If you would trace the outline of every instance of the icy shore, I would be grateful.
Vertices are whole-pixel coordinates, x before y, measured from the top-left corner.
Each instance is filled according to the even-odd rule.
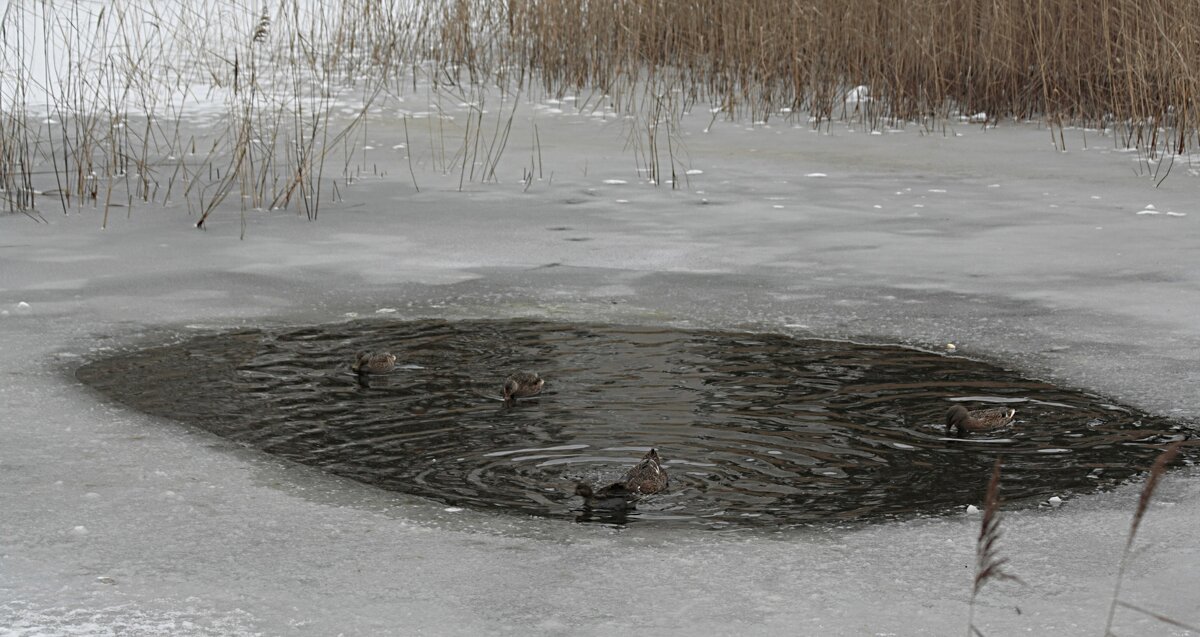
[[[396,150],[374,151],[387,176],[361,180],[311,222],[285,212],[251,212],[244,241],[236,212],[219,211],[200,232],[183,209],[123,209],[100,231],[97,211],[46,212],[47,225],[16,215],[0,216],[0,373],[0,635],[140,635],[613,634],[639,629],[661,634],[945,635],[965,632],[978,518],[968,515],[786,534],[661,532],[644,526],[623,530],[481,513],[377,490],[241,448],[207,434],[126,410],[84,390],[69,374],[80,358],[102,348],[168,340],[205,328],[339,321],[351,314],[387,318],[530,317],[731,328],[938,346],[954,341],[961,352],[1188,422],[1200,421],[1200,279],[1195,178],[1182,172],[1159,187],[1129,168],[1130,155],[1097,147],[1060,154],[1036,127],[961,128],[957,135],[814,133],[806,128],[723,125],[687,136],[689,187],[676,191],[646,184],[621,148],[620,123],[581,116],[541,117],[547,178],[525,190],[515,176],[456,192],[458,178],[421,167],[417,193]],[[981,594],[975,620],[987,634],[1101,635],[1139,484],[1006,516],[1002,550],[1026,585],[995,584]],[[1192,625],[1200,624],[1199,474],[1186,467],[1168,475],[1143,525],[1123,598]],[[1187,634],[1124,609],[1116,622],[1122,635]]]

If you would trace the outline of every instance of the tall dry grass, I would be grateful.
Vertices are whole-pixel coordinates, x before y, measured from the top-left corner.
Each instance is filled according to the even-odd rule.
[[[958,113],[985,113],[990,120],[1013,118],[1110,127],[1131,144],[1148,150],[1181,152],[1195,145],[1200,121],[1200,3],[1165,0],[1101,0],[1084,4],[1070,0],[746,0],[613,0],[601,3],[576,0],[535,0],[501,3],[484,0],[455,0],[447,4],[441,36],[430,52],[442,63],[466,64],[476,79],[479,75],[536,82],[551,92],[599,90],[634,109],[650,109],[652,104],[632,99],[646,84],[659,94],[678,89],[687,101],[723,107],[729,115],[766,119],[786,108],[824,119],[853,116],[875,123],[887,120],[931,121]],[[857,86],[869,87],[871,100],[846,102],[847,91]]]
[[[577,95],[580,108],[610,107],[633,116],[627,124],[628,146],[654,182],[676,184],[682,153],[679,117],[698,105],[730,118],[807,117],[817,126],[842,117],[877,126],[900,121],[936,127],[959,115],[985,113],[985,120],[1039,119],[1059,128],[1071,124],[1100,127],[1151,157],[1192,150],[1200,138],[1200,3],[1169,0],[986,0],[607,0],[412,0],[403,4],[384,0],[158,3],[147,0],[115,0],[109,3],[8,3],[0,17],[0,192],[6,208],[31,213],[47,200],[64,209],[85,206],[132,209],[136,204],[183,202],[201,227],[216,210],[290,208],[315,219],[321,205],[369,169],[355,160],[368,114],[378,102],[422,90],[435,112],[443,99],[474,104],[474,112],[456,122],[438,113],[414,128],[428,139],[429,166],[465,181],[495,181],[519,101],[540,93]],[[196,105],[223,102],[221,112],[199,114],[208,127],[198,130]],[[32,60],[43,54],[60,61],[43,70]],[[357,96],[356,115],[344,115],[348,94]],[[326,169],[326,160],[335,154],[343,161]]]
[[[40,202],[53,201],[63,209],[100,207],[106,226],[111,210],[147,204],[184,205],[201,228],[217,209],[248,210],[293,209],[313,219],[339,179],[350,183],[364,169],[347,161],[331,176],[324,170],[329,156],[350,157],[359,145],[365,112],[397,77],[392,64],[413,58],[413,16],[372,0],[354,0],[331,5],[283,0],[265,6],[219,2],[171,3],[119,0],[109,3],[10,3],[0,15],[0,195],[6,209],[36,215]],[[347,103],[357,111],[347,118]]]

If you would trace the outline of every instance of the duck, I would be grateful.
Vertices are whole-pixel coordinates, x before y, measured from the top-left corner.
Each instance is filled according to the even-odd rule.
[[[948,409],[946,424],[948,432],[954,432],[957,428],[957,434],[960,438],[968,432],[986,431],[1006,426],[1012,422],[1017,410],[1010,408],[995,408],[970,411],[960,405],[954,405]]]
[[[583,509],[596,510],[623,511],[633,508],[637,495],[629,490],[623,482],[614,483],[594,491],[591,486],[581,482],[575,487],[575,494],[583,498]]]
[[[390,372],[395,369],[396,356],[388,352],[380,352],[374,353],[367,351],[361,351],[356,354],[355,361],[350,368],[357,374],[382,374]]]
[[[660,457],[656,449],[652,448],[643,456],[641,461],[624,475],[622,482],[628,491],[641,495],[646,495],[661,492],[668,487],[669,479],[666,471],[662,466]]]
[[[504,403],[514,403],[517,398],[528,397],[540,393],[545,383],[544,379],[540,378],[536,372],[520,371],[511,375],[505,380],[502,391]]]

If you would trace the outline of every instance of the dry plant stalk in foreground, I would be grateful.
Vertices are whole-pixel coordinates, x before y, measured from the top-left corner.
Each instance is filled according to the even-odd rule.
[[[1115,636],[1112,630],[1117,605],[1143,614],[1165,623],[1200,634],[1200,628],[1188,625],[1174,619],[1120,599],[1121,588],[1123,577],[1132,553],[1135,537],[1147,510],[1155,490],[1168,467],[1177,457],[1185,441],[1177,441],[1166,448],[1158,457],[1153,464],[1139,498],[1138,504],[1130,528],[1118,572],[1105,628],[1105,637]]]
[[[985,584],[992,580],[1011,580],[1020,582],[1019,578],[1007,572],[1004,568],[1009,558],[1000,557],[997,545],[1002,534],[1000,528],[999,491],[1001,468],[1001,459],[997,458],[994,464],[992,475],[989,481],[985,498],[985,504],[976,549],[976,566],[969,608],[967,637],[983,634],[974,624],[974,614],[976,598]]]
[[[997,546],[1000,537],[999,490],[1001,460],[997,459],[988,485],[984,511],[976,548],[976,567],[970,603],[967,637],[984,635],[974,624],[975,601],[983,586],[991,580],[1022,580],[1004,570],[1009,559],[1000,557]],[[1104,632],[1105,637],[1115,637],[1112,627],[1117,606],[1132,610],[1164,623],[1190,631],[1200,633],[1199,628],[1120,599],[1122,580],[1132,554],[1135,539],[1141,523],[1147,511],[1155,490],[1168,467],[1177,457],[1185,441],[1177,441],[1169,446],[1157,457],[1150,470],[1133,517],[1120,564]]]

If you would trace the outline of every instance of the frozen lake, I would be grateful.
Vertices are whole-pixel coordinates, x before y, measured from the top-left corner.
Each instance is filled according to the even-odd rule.
[[[374,113],[354,157],[362,171],[310,221],[289,211],[248,211],[244,231],[236,202],[217,208],[201,232],[185,205],[111,209],[104,231],[99,209],[43,210],[46,224],[12,213],[0,218],[0,373],[0,635],[139,635],[610,634],[641,629],[658,634],[943,635],[965,633],[979,517],[965,512],[882,524],[732,531],[634,525],[624,529],[486,512],[385,491],[253,450],[193,427],[128,409],[84,387],[72,374],[83,358],[234,327],[280,329],[352,319],[527,319],[756,332],[910,345],[940,351],[953,342],[958,353],[1193,425],[1200,419],[1200,268],[1196,176],[1183,167],[1157,187],[1141,161],[1096,132],[1066,131],[1069,152],[1057,152],[1047,131],[1033,125],[951,125],[933,135],[914,127],[872,134],[837,125],[815,133],[805,122],[750,126],[690,114],[681,124],[680,190],[650,184],[626,147],[625,121],[613,113],[574,110],[571,102],[539,99],[516,110],[509,150],[494,183],[462,182],[432,147],[408,152],[396,111]],[[1006,514],[1001,550],[1025,584],[990,584],[977,601],[976,624],[987,634],[1101,635],[1140,483]],[[1139,553],[1126,573],[1122,598],[1194,626],[1200,623],[1199,474],[1187,466],[1168,473],[1138,534]],[[1189,634],[1126,609],[1115,622],[1121,635]],[[445,106],[455,135],[470,104]],[[522,183],[536,150],[540,177]]]

